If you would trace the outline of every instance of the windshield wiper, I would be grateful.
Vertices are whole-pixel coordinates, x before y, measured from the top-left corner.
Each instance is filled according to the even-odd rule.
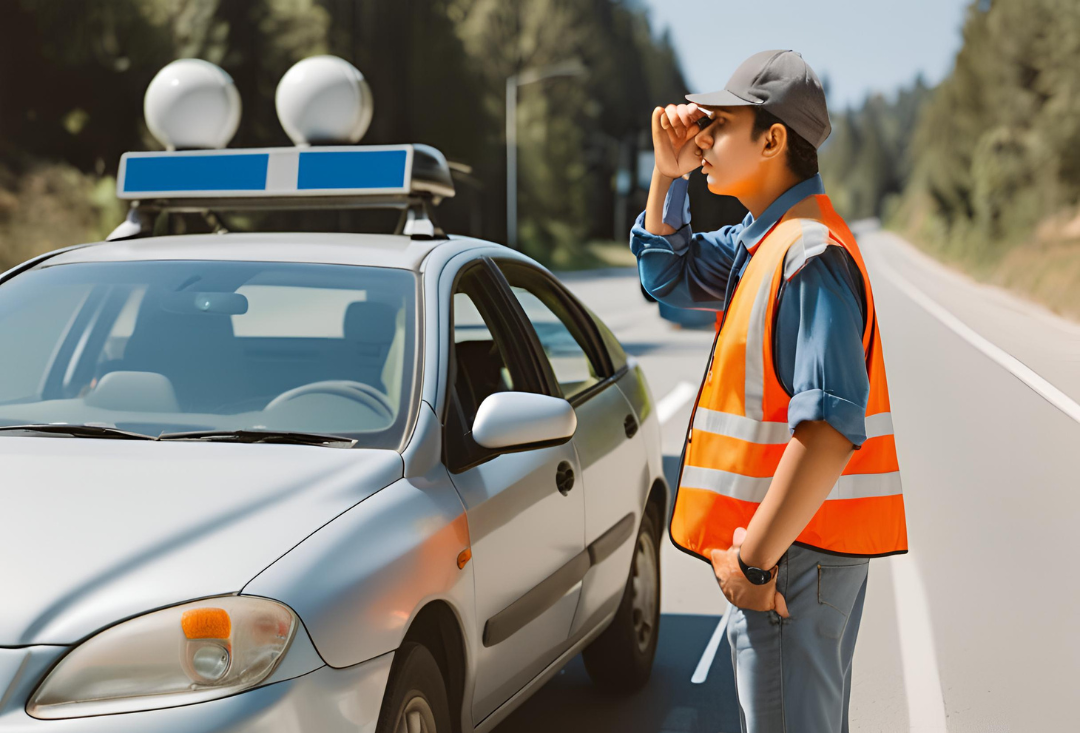
[[[157,440],[187,440],[253,443],[277,443],[307,445],[320,445],[349,448],[356,444],[357,440],[338,436],[299,432],[251,430],[209,430],[185,432],[166,433],[159,436]]]
[[[0,426],[0,431],[11,432],[23,431],[29,432],[63,434],[80,437],[123,439],[156,440],[153,436],[118,429],[112,427],[91,425],[45,424],[27,424],[23,425],[16,425]]]

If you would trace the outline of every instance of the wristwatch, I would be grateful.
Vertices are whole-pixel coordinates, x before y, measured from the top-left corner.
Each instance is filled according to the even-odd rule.
[[[741,551],[737,551],[737,557],[741,570],[750,582],[755,585],[763,585],[768,583],[772,579],[772,575],[771,571],[747,565],[741,558]]]

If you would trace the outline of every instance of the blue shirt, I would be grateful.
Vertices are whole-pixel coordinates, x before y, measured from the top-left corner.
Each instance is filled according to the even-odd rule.
[[[844,248],[831,246],[819,254],[807,257],[806,263],[780,287],[774,352],[778,379],[791,398],[788,408],[789,431],[793,433],[798,423],[804,420],[825,420],[858,448],[865,440],[865,414],[870,392],[862,342],[866,315],[862,279],[851,255]],[[784,191],[756,220],[749,212],[740,224],[726,226],[712,232],[692,233],[686,179],[675,179],[665,199],[663,221],[677,230],[669,236],[653,235],[644,229],[644,211],[639,215],[631,232],[630,247],[637,259],[640,278],[645,290],[662,303],[681,308],[723,310],[752,255],[747,248],[754,246],[793,205],[810,195],[825,193],[819,174]]]

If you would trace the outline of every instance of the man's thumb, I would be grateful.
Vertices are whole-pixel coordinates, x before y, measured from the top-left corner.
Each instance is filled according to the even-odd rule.
[[[777,591],[775,594],[775,610],[782,618],[789,618],[790,616],[784,597]]]
[[[666,114],[666,113],[663,107],[658,106],[654,108],[652,116],[652,132],[654,136],[661,134],[666,134],[662,124],[662,120]]]

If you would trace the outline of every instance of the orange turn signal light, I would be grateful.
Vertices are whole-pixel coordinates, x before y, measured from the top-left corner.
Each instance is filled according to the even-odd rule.
[[[185,611],[182,616],[181,625],[186,639],[228,639],[231,632],[231,620],[227,612],[220,608],[199,608]]]
[[[457,565],[461,570],[468,563],[471,558],[471,548],[467,548],[457,555]]]

